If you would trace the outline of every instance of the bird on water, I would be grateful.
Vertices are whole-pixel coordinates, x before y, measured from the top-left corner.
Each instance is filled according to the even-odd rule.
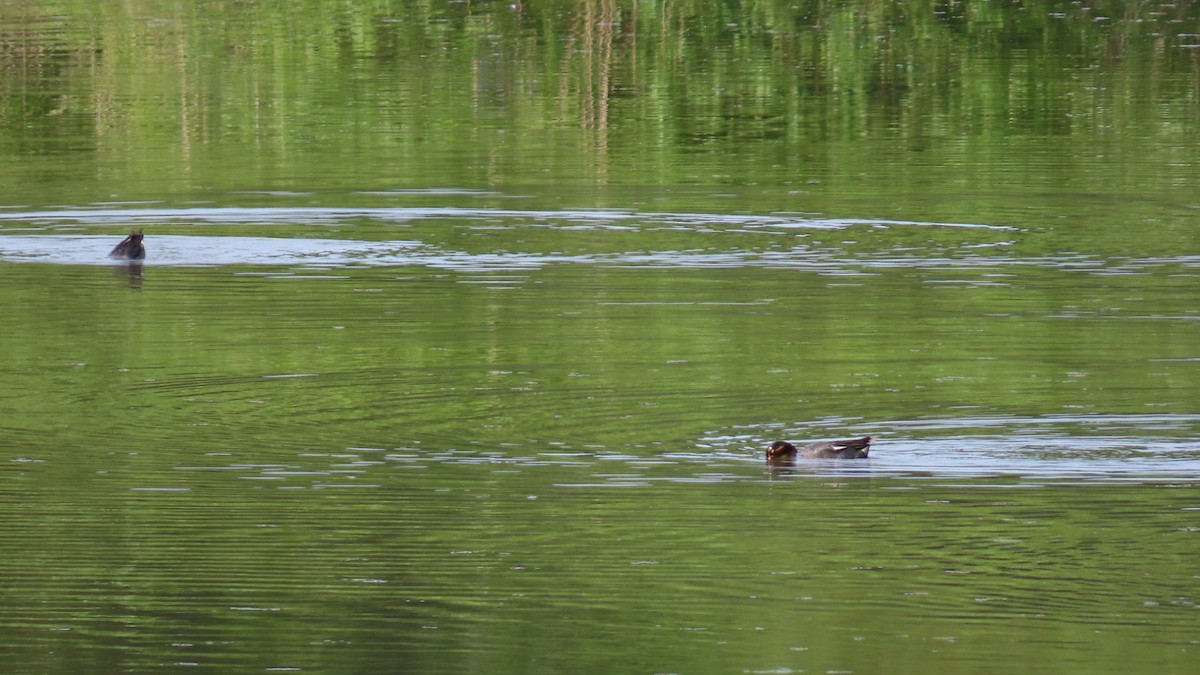
[[[130,260],[140,260],[145,258],[145,249],[143,243],[143,230],[132,230],[128,236],[113,248],[108,257],[113,259]]]
[[[798,448],[787,441],[775,441],[766,450],[766,459],[769,464],[785,464],[793,462],[797,457],[814,458],[862,459],[868,457],[870,446],[874,440],[871,436],[861,438],[837,441],[820,441]]]

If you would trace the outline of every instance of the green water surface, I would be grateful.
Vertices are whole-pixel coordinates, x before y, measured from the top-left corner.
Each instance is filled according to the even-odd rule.
[[[519,2],[60,2],[0,4],[0,658],[3,673],[284,672],[331,673],[1192,673],[1200,653],[1200,240],[1200,7],[1194,3],[525,1]],[[767,442],[875,435],[871,459],[763,466]],[[145,262],[111,262],[105,255],[132,227],[146,230]]]

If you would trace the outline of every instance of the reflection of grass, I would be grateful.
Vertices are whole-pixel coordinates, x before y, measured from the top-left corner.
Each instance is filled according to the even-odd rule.
[[[228,268],[193,269],[147,266],[139,294],[113,282],[109,269],[3,265],[3,311],[24,317],[1,338],[11,367],[4,386],[25,394],[4,404],[6,414],[32,432],[82,440],[102,432],[115,439],[149,435],[158,441],[333,446],[360,443],[386,448],[421,439],[445,443],[553,442],[608,447],[677,441],[736,424],[797,424],[820,419],[899,420],[957,416],[1188,412],[1195,409],[1193,322],[1175,319],[1187,310],[1154,290],[1170,277],[1068,275],[1052,269],[1016,268],[1003,286],[927,283],[965,275],[887,267],[850,278],[792,269],[658,269],[558,264],[524,273],[501,290],[476,283],[478,276],[412,267],[339,269],[338,280],[231,275]],[[53,307],[30,304],[34,291],[58,297]],[[1147,298],[1132,312],[1119,306],[1134,291]]]
[[[512,7],[448,2],[401,3],[375,12],[348,12],[343,2],[309,2],[302,16],[276,3],[192,7],[168,23],[148,21],[125,6],[76,2],[54,8],[83,30],[21,33],[21,40],[0,40],[0,62],[13,64],[0,90],[6,115],[22,123],[0,125],[0,147],[47,163],[66,148],[88,149],[79,168],[59,168],[88,195],[95,180],[124,194],[136,184],[140,196],[216,188],[500,186],[555,185],[785,184],[826,195],[873,192],[891,200],[916,193],[976,193],[958,212],[978,217],[981,209],[1002,210],[1010,185],[1069,186],[1082,170],[1102,173],[1076,188],[1128,192],[1131,179],[1152,192],[1195,183],[1170,149],[1191,138],[1198,121],[1193,50],[1179,49],[1180,35],[1199,32],[1196,5],[1081,7],[1056,3],[917,3],[764,2],[578,3],[568,6],[535,1]],[[1034,164],[1013,137],[1025,137],[1064,161]],[[1099,169],[1082,160],[1099,155],[1126,170]]]

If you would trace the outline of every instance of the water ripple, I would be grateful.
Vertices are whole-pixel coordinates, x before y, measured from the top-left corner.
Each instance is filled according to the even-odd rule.
[[[926,476],[932,478],[1011,476],[1033,479],[1102,482],[1189,480],[1200,474],[1200,415],[1166,414],[1162,415],[1104,415],[988,416],[867,422],[863,420],[829,419],[797,426],[775,424],[743,427],[708,434],[697,443],[719,454],[736,454],[750,451],[761,461],[762,448],[777,438],[816,440],[861,433],[878,437],[868,462],[828,460],[802,461],[789,471],[806,475]]]
[[[843,229],[855,226],[895,227],[899,226],[964,228],[1009,231],[1018,231],[1015,227],[972,223],[947,223],[905,220],[847,218],[818,218],[796,215],[758,215],[642,212],[617,210],[526,210],[440,207],[420,208],[405,207],[323,208],[298,207],[259,208],[211,207],[207,208],[120,209],[95,208],[0,213],[0,222],[13,221],[44,225],[57,225],[73,223],[97,224],[194,223],[299,223],[318,224],[364,218],[393,222],[405,222],[421,219],[501,219],[587,223],[602,225],[623,221],[636,221],[651,225],[732,225],[750,227],[777,227],[811,229]]]
[[[193,266],[234,265],[398,266],[413,265],[460,271],[518,271],[565,263],[647,267],[727,268],[752,266],[804,268],[827,274],[857,274],[869,268],[921,265],[928,267],[1000,266],[1012,263],[1004,257],[982,257],[981,251],[1009,246],[1014,227],[987,224],[852,218],[833,218],[791,214],[738,214],[643,212],[616,210],[527,210],[472,208],[115,208],[105,207],[0,213],[0,260],[70,264],[99,264],[120,234],[90,235],[95,228],[149,227],[147,264]],[[935,249],[953,248],[949,255],[934,255],[927,240],[914,249],[898,231],[931,230],[976,234],[945,234]],[[854,241],[823,243],[810,238],[810,233],[855,229],[868,244],[857,248]],[[328,237],[329,226],[346,226],[375,235],[370,240]],[[179,228],[222,226],[221,236],[180,235]],[[261,226],[288,226],[290,236],[260,237]],[[392,239],[394,227],[403,227],[407,237]],[[1003,233],[1003,241],[993,241],[995,232]],[[522,232],[514,238],[506,230]]]
[[[653,268],[741,268],[745,267],[801,269],[827,275],[865,275],[889,269],[923,269],[978,274],[1015,266],[1044,267],[1100,274],[1114,273],[1143,274],[1163,265],[1198,266],[1191,259],[1121,262],[1118,270],[1102,257],[1084,261],[1056,256],[1037,258],[970,255],[955,257],[902,257],[880,254],[851,256],[834,251],[799,248],[784,252],[747,250],[707,251],[670,250],[572,254],[560,253],[474,252],[448,249],[417,240],[368,241],[324,238],[238,237],[159,235],[147,239],[148,257],[145,265],[178,266],[268,265],[273,266],[349,267],[356,266],[418,266],[462,272],[505,272],[534,270],[557,264],[582,264]],[[107,259],[104,255],[117,238],[97,235],[0,235],[0,261],[66,264],[128,264]],[[1009,283],[1002,279],[930,279],[928,283],[963,283],[1004,286]]]
[[[861,275],[894,268],[969,272],[972,278],[928,280],[932,283],[1007,284],[1004,278],[973,278],[1015,266],[1040,267],[1102,275],[1136,275],[1166,269],[1185,276],[1200,265],[1195,255],[1111,258],[1069,251],[1026,256],[1014,255],[1027,232],[1013,226],[976,223],[822,217],[800,214],[739,214],[642,212],[613,209],[524,210],[477,208],[308,208],[115,208],[103,207],[0,213],[0,260],[65,264],[113,264],[104,256],[119,236],[86,234],[91,228],[135,227],[168,228],[221,226],[238,228],[235,234],[218,236],[149,233],[147,264],[186,266],[254,265],[343,267],[348,266],[417,266],[465,272],[526,271],[560,263],[661,268],[734,268],[749,267],[803,269],[826,275]],[[372,227],[377,239],[330,238],[329,226]],[[554,232],[551,239],[531,244],[519,238],[518,247],[544,250],[513,250],[513,236],[491,231]],[[445,221],[479,248],[447,246]],[[259,237],[257,227],[285,225],[301,236]],[[844,234],[820,238],[819,233],[855,229],[854,239],[839,240]],[[391,227],[401,226],[409,236],[395,240],[387,236]],[[941,232],[915,240],[904,233],[915,231]]]

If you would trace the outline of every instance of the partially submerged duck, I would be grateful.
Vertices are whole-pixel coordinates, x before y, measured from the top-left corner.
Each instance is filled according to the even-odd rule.
[[[128,236],[112,249],[108,258],[127,260],[140,260],[145,258],[145,249],[143,243],[143,230],[132,230]]]
[[[766,459],[768,463],[777,464],[787,464],[793,462],[797,457],[810,458],[823,458],[856,459],[867,458],[870,447],[874,439],[868,436],[863,438],[837,441],[822,441],[810,444],[799,449],[789,442],[783,441],[775,441],[766,449]]]

